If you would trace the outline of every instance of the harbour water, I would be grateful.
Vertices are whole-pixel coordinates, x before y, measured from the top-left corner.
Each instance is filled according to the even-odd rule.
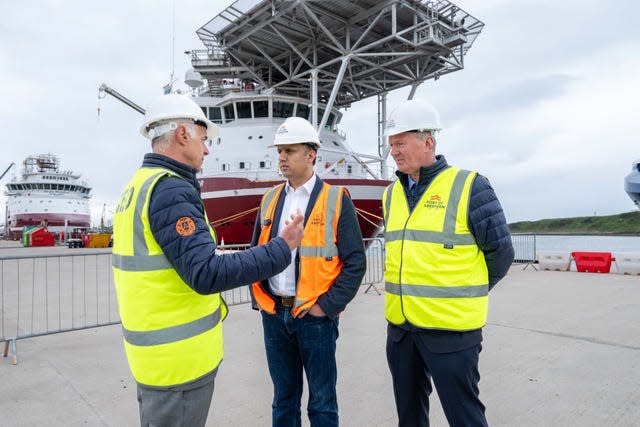
[[[623,236],[581,235],[536,235],[536,251],[584,251],[607,252],[640,252],[640,236]]]

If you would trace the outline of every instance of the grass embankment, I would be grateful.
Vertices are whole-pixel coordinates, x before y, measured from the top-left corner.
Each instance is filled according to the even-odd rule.
[[[593,234],[604,235],[608,234],[615,235],[640,235],[640,211],[631,212],[607,216],[598,216],[565,218],[547,219],[535,221],[522,221],[509,224],[510,230],[513,233],[558,234]]]

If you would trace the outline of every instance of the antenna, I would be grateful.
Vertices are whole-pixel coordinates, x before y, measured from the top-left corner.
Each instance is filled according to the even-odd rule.
[[[169,83],[163,87],[164,94],[170,94],[172,90],[172,86],[174,82],[175,60],[175,0],[171,3],[173,3],[172,31],[171,44],[171,73]]]

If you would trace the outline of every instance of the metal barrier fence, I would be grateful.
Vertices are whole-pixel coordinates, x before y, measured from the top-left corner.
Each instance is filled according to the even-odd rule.
[[[79,252],[39,255],[22,255],[0,256],[0,342],[5,342],[3,356],[11,355],[13,364],[17,363],[17,340],[116,324],[120,323],[111,267],[111,249],[83,249]],[[367,270],[362,284],[374,289],[379,294],[374,285],[382,281],[384,260],[383,256],[384,246],[380,239],[367,239]],[[223,292],[223,297],[229,306],[250,302],[251,298],[248,285]],[[245,250],[249,245],[226,245],[219,247],[217,252],[222,253]]]
[[[371,238],[369,239],[363,239],[367,249],[366,253],[367,261],[367,268],[361,285],[367,286],[365,293],[372,289],[379,295],[381,294],[375,285],[384,282],[384,241],[380,238]]]
[[[525,264],[524,270],[530,265],[536,270],[535,263],[537,263],[536,254],[536,235],[532,234],[512,234],[511,237],[514,250],[514,264]]]

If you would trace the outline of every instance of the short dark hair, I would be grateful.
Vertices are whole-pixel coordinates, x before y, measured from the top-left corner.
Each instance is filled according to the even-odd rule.
[[[309,143],[304,143],[304,147],[305,145],[308,149],[313,150],[317,154],[318,148],[315,144]],[[316,154],[316,158],[314,158],[313,163],[314,166],[316,164],[317,156]]]

